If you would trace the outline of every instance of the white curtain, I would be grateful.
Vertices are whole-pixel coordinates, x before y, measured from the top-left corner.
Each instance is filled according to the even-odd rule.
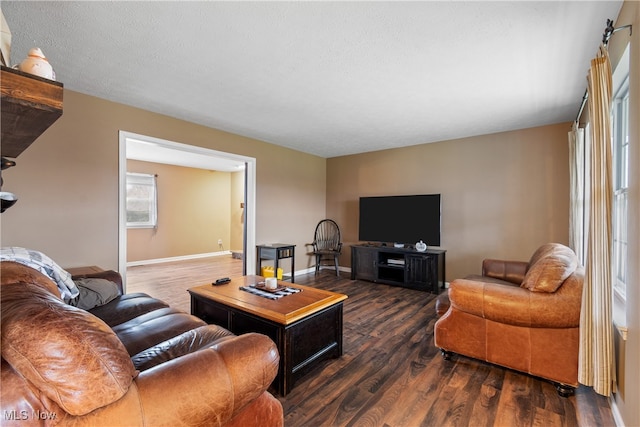
[[[585,257],[586,237],[586,209],[587,197],[585,185],[586,175],[586,163],[587,159],[586,155],[585,146],[584,129],[578,127],[578,122],[576,121],[568,135],[570,168],[570,190],[569,245],[575,252],[583,266],[586,261]]]
[[[611,218],[613,193],[612,186],[611,133],[610,116],[612,93],[612,78],[610,61],[605,47],[601,46],[597,57],[592,60],[588,78],[588,99],[590,130],[588,174],[590,178],[587,182],[589,197],[587,208],[588,215],[585,278],[581,315],[579,373],[579,380],[582,384],[593,387],[597,393],[606,396],[611,394],[615,376],[613,340],[611,255],[612,251]]]

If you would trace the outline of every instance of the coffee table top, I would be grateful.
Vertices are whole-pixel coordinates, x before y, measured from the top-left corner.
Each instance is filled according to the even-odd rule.
[[[348,298],[346,295],[301,285],[278,281],[278,285],[301,289],[302,291],[274,300],[266,298],[241,290],[240,287],[253,285],[264,280],[264,277],[251,275],[232,278],[228,284],[214,286],[210,284],[193,287],[188,290],[190,294],[194,294],[242,311],[285,325],[289,325],[314,313],[338,303]]]

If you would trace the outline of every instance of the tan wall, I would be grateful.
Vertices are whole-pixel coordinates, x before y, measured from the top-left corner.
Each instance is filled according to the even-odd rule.
[[[158,226],[154,228],[132,228],[127,230],[127,262],[211,253],[222,250],[218,245],[218,239],[222,239],[224,248],[228,249],[231,241],[231,173],[145,162],[133,160],[127,160],[127,172],[157,174],[158,212]]]
[[[550,241],[568,244],[569,181],[567,133],[570,129],[569,123],[550,126],[341,157],[329,159],[327,163],[327,215],[337,221],[343,231],[343,238],[346,246],[358,241],[358,199],[363,196],[441,193],[442,197],[442,220],[441,247],[446,250],[446,279],[450,280],[473,273],[480,273],[481,260],[486,257],[527,260],[538,246]],[[347,246],[341,259],[341,265],[350,265],[350,250]]]
[[[631,35],[628,29],[617,32],[610,39],[609,50],[614,70],[626,45],[630,42],[630,85],[629,174],[628,253],[628,276],[626,311],[626,316],[628,332],[627,341],[619,344],[616,359],[619,378],[619,390],[613,396],[624,425],[631,426],[640,426],[640,371],[637,366],[640,359],[640,282],[640,213],[640,1],[625,1],[614,26],[619,27],[631,24],[633,28]]]
[[[297,245],[296,269],[306,268],[305,243],[310,241],[317,221],[325,215],[326,189],[325,185],[326,159],[296,151],[78,93],[64,90],[64,115],[17,159],[17,166],[3,172],[4,188],[17,194],[20,201],[2,215],[2,245],[23,246],[43,251],[65,267],[96,265],[111,269],[118,269],[118,178],[119,130],[256,158],[256,244],[280,241]]]

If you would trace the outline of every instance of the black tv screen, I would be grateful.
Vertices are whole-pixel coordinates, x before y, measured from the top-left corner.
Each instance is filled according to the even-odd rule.
[[[441,214],[441,194],[429,194],[427,195],[389,196],[367,197],[361,197],[359,205],[359,240],[370,242],[413,244],[421,240],[429,246],[440,246]]]

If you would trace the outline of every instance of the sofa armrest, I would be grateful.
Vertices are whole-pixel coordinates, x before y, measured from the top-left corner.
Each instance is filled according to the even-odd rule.
[[[112,282],[116,284],[118,288],[121,295],[124,294],[122,276],[118,272],[111,270],[106,270],[104,271],[81,274],[72,276],[72,280],[76,280],[84,278],[92,278],[105,279]]]
[[[485,276],[507,281],[519,285],[523,282],[525,276],[529,265],[528,262],[492,259],[484,259],[482,265],[482,275]]]
[[[556,293],[533,292],[520,287],[462,279],[457,279],[450,283],[449,296],[452,308],[489,320],[501,323],[526,327],[555,328],[578,327],[580,316],[582,281],[577,278],[570,277]]]
[[[275,344],[266,336],[254,333],[249,333],[225,341],[205,349],[171,360],[141,373],[136,381],[146,425],[166,426],[185,425],[185,413],[189,418],[187,425],[220,425],[225,423],[250,403],[266,391],[275,377],[278,369],[279,357]]]

